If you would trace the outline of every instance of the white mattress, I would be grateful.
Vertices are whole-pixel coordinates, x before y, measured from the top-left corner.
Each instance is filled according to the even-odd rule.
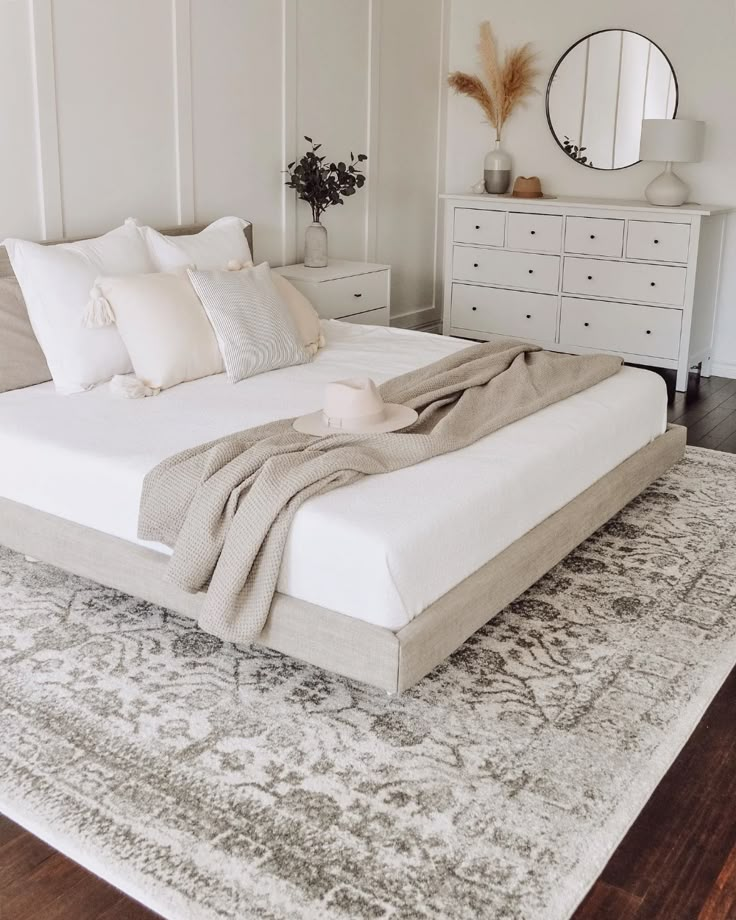
[[[494,433],[470,447],[397,472],[371,477],[306,502],[296,515],[285,552],[278,588],[281,592],[396,631],[490,559],[666,429],[666,388],[660,376],[626,367],[620,373],[590,389]],[[333,322],[324,323],[328,344],[312,364],[268,373],[232,386],[222,375],[178,386],[153,399],[115,400],[105,386],[76,396],[58,396],[50,383],[0,395],[0,495],[135,543],[141,484],[147,472],[165,458],[188,447],[280,417],[289,417],[318,409],[326,382],[365,373],[380,382],[467,346],[466,342],[422,333]]]

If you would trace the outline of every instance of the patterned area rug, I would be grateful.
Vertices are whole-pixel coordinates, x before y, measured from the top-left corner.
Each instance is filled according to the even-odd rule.
[[[736,660],[736,456],[689,449],[687,458],[462,647],[448,662],[399,699],[271,653],[224,645],[180,617],[0,549],[0,810],[171,920],[338,918],[565,920],[574,910],[685,741]]]

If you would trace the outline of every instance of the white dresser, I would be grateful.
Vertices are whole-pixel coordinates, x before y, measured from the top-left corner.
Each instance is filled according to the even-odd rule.
[[[389,326],[390,320],[390,265],[342,260],[330,260],[326,268],[306,268],[302,263],[273,269],[288,279],[310,300],[320,317],[364,324]]]
[[[445,195],[445,236],[443,333],[485,341],[498,334],[520,338],[553,350],[578,353],[605,352],[620,354],[628,362],[677,370],[676,389],[686,390],[689,367],[698,365],[706,377],[710,372],[712,338],[721,267],[726,209],[687,204],[679,208],[658,208],[639,201],[573,198],[523,200],[476,195]]]

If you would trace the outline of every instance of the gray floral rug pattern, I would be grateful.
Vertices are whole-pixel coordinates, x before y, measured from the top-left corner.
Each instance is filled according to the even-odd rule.
[[[273,653],[222,644],[179,616],[0,549],[0,810],[171,920],[282,920],[286,918],[562,920],[569,917],[689,735],[736,659],[736,456],[689,449],[687,458],[463,646],[452,658],[404,696],[396,699]]]

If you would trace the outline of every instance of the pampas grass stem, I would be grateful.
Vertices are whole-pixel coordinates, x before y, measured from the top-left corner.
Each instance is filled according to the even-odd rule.
[[[473,99],[479,104],[487,121],[495,128],[496,139],[500,140],[502,129],[511,115],[535,90],[535,82],[540,73],[536,65],[537,56],[529,43],[508,50],[502,62],[498,49],[496,38],[489,22],[485,20],[480,26],[480,38],[478,46],[482,77],[458,71],[451,73],[448,78],[448,85],[458,93]]]

